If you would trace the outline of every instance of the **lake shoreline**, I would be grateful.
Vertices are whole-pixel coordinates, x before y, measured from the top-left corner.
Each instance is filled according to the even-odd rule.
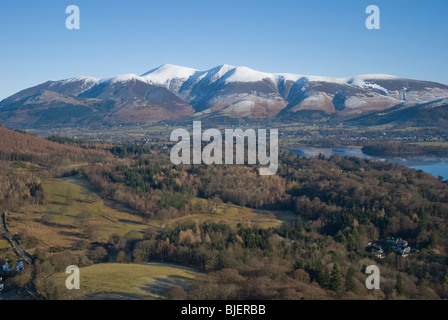
[[[404,165],[408,167],[426,172],[431,174],[435,177],[441,176],[444,180],[448,180],[448,156],[437,157],[433,155],[418,155],[414,157],[398,157],[376,156],[372,156],[364,153],[362,147],[325,147],[303,146],[291,148],[289,150],[299,156],[309,158],[316,157],[323,154],[327,159],[333,155],[337,154],[341,156],[351,156],[363,159],[376,159],[381,161]]]

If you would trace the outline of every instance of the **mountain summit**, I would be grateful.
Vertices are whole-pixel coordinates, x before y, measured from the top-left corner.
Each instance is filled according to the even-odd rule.
[[[345,78],[334,78],[283,73],[265,73],[245,67],[237,67],[225,64],[206,70],[200,70],[174,65],[166,64],[140,75],[129,74],[103,79],[87,77],[78,77],[57,81],[49,81],[21,91],[0,102],[0,116],[4,123],[19,127],[42,126],[117,124],[126,124],[172,120],[201,119],[215,121],[238,121],[282,119],[298,119],[308,116],[337,116],[343,119],[349,119],[389,109],[396,106],[412,106],[448,97],[448,86],[438,83],[408,79],[382,74],[361,75]]]

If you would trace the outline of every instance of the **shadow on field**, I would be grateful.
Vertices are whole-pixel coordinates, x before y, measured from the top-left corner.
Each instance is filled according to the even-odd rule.
[[[129,220],[125,219],[120,219],[119,222],[121,223],[135,225],[143,225],[143,223],[136,221]]]
[[[76,227],[71,225],[59,223],[57,222],[50,222],[46,221],[41,223],[49,227],[59,229],[65,228],[68,229],[75,229]]]
[[[59,234],[65,236],[81,238],[83,237],[83,234],[80,232],[76,232],[62,231],[58,231]]]
[[[162,291],[167,288],[171,286],[177,285],[183,287],[184,289],[189,286],[192,280],[181,276],[173,275],[168,275],[170,276],[154,278],[150,283],[140,288],[143,290],[152,294],[159,295],[161,295]]]
[[[87,294],[84,299],[87,300],[151,300],[154,298],[143,295],[118,292],[100,292],[102,293]]]

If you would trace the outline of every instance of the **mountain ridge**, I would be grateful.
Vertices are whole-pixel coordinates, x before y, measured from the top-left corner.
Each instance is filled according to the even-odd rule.
[[[303,111],[320,112],[321,115],[336,116],[344,120],[348,120],[368,114],[387,110],[401,104],[419,104],[448,97],[448,86],[434,82],[408,79],[386,74],[366,74],[343,78],[301,75],[290,73],[266,73],[242,66],[237,67],[225,64],[206,70],[200,70],[187,67],[165,64],[140,75],[126,74],[101,79],[92,77],[77,77],[55,81],[48,81],[33,87],[22,90],[0,102],[0,115],[3,121],[25,126],[48,125],[58,125],[57,120],[47,119],[52,112],[60,114],[67,113],[66,123],[81,124],[86,125],[90,122],[108,124],[154,122],[166,120],[198,119],[211,120],[229,119],[234,121],[243,122],[253,120],[259,121],[300,117]],[[70,116],[75,111],[83,117]],[[88,120],[90,113],[95,121]],[[99,104],[108,107],[98,108]],[[44,113],[47,120],[42,121]]]

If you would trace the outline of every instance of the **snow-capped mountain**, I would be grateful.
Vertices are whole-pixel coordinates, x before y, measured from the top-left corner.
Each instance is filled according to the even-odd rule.
[[[100,79],[89,77],[79,76],[81,77],[77,77],[58,81],[48,81],[44,83],[38,85],[21,91],[1,101],[1,105],[10,104],[20,100],[34,95],[41,91],[45,90],[59,93],[69,95],[76,96],[95,85]]]
[[[236,117],[267,118],[277,115],[285,115],[305,110],[317,110],[329,114],[337,112],[346,116],[362,114],[367,112],[383,110],[406,101],[422,102],[448,96],[448,86],[436,83],[406,79],[389,75],[362,75],[346,78],[334,78],[283,73],[268,73],[256,71],[246,67],[238,67],[223,65],[204,71],[172,65],[164,65],[141,75],[145,80],[155,85],[163,86],[191,105],[196,111],[195,115],[201,117],[219,116]]]
[[[8,122],[27,125],[39,125],[42,121],[59,126],[62,118],[69,122],[88,123],[90,115],[95,119],[95,123],[137,123],[162,120],[203,119],[219,121],[225,119],[234,121],[300,118],[310,113],[330,116],[335,115],[347,119],[385,110],[398,105],[409,106],[448,97],[448,86],[432,82],[406,79],[389,75],[361,75],[345,78],[334,78],[283,73],[265,73],[245,67],[237,67],[224,64],[207,70],[202,70],[166,64],[140,75],[129,74],[103,79],[87,77],[79,77],[57,81],[49,81],[21,91],[0,102],[0,115],[4,122]]]
[[[448,120],[448,98],[447,98],[421,103],[411,103],[407,102],[381,112],[376,112],[365,115],[349,120],[348,124],[360,126],[372,126],[388,124],[392,124],[406,127],[407,126],[426,126],[447,128]]]
[[[446,90],[447,86],[445,85],[433,82],[404,79],[399,77],[387,75],[361,75],[346,79],[347,83],[361,88],[367,90],[372,91],[392,97],[396,99],[408,101],[422,102],[435,100],[442,97],[446,97]]]

